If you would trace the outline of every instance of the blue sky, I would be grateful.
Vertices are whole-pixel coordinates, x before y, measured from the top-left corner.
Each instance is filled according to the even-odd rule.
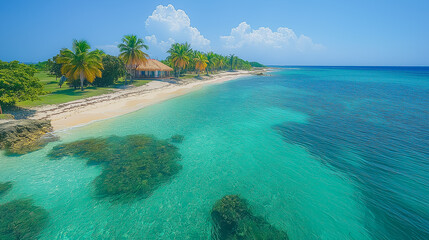
[[[111,0],[95,1],[41,0],[37,1],[9,0],[2,0],[0,10],[0,60],[6,61],[17,60],[25,62],[33,62],[46,60],[56,54],[64,47],[70,48],[72,39],[85,39],[95,48],[100,48],[111,54],[117,54],[116,46],[124,34],[138,34],[150,47],[148,52],[152,58],[165,59],[167,47],[174,42],[190,42],[194,48],[205,51],[213,51],[225,54],[233,53],[247,60],[258,61],[267,64],[290,65],[391,65],[399,66],[408,65],[429,65],[429,1],[370,0],[350,1],[339,0],[311,1],[302,0],[264,1],[219,0],[215,1],[185,1]]]

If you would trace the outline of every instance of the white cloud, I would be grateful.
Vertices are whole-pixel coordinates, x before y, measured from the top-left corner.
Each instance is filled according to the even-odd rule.
[[[299,51],[301,52],[315,50],[319,50],[323,48],[323,46],[319,44],[315,44],[310,38],[304,35],[297,36],[293,30],[285,27],[279,27],[276,32],[267,27],[261,27],[257,29],[252,29],[250,25],[245,22],[241,22],[237,27],[232,29],[230,35],[226,36],[221,36],[224,48],[229,49],[237,49],[251,47],[270,49],[277,51],[281,50],[294,51]]]
[[[119,55],[119,50],[117,46],[119,44],[117,43],[113,44],[101,45],[96,46],[97,49],[100,49],[104,51],[105,53],[116,56]]]
[[[268,27],[261,27],[257,29],[253,29],[250,25],[245,22],[241,22],[237,27],[231,29],[230,35],[220,37],[222,47],[221,51],[225,54],[233,53],[248,60],[260,61],[267,64],[274,64],[278,63],[291,64],[306,64],[322,56],[321,54],[325,48],[323,45],[315,43],[308,36],[302,35],[297,35],[292,29],[285,27],[280,27],[274,30]]]
[[[190,43],[192,47],[196,49],[207,50],[210,46],[210,41],[201,34],[197,28],[191,26],[191,22],[189,17],[183,10],[179,9],[176,10],[173,5],[170,4],[166,6],[160,5],[156,7],[151,16],[148,17],[145,23],[146,29],[151,35],[145,37],[149,44],[153,44],[165,50],[174,42],[186,42]]]

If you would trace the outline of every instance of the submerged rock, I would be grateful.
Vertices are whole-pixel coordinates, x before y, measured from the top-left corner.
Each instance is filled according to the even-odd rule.
[[[247,201],[236,195],[227,195],[216,202],[212,210],[211,215],[213,222],[213,228],[212,239],[219,240],[234,240],[238,239],[247,240],[269,240],[273,239],[286,240],[288,239],[286,232],[277,229],[271,225],[264,219],[262,217],[254,216],[248,206]]]
[[[33,205],[33,201],[28,199],[22,199],[20,200],[16,200],[0,205],[0,239],[37,239],[37,237],[41,231],[46,225],[48,221],[48,212],[44,209],[40,207]]]
[[[4,194],[12,188],[12,182],[1,182],[0,185],[0,196]]]
[[[184,136],[182,135],[177,134],[175,135],[174,135],[170,138],[171,142],[176,143],[182,143],[184,139]]]
[[[94,181],[96,192],[98,196],[103,197],[109,196],[119,200],[132,199],[138,197],[146,197],[158,187],[162,183],[168,180],[182,168],[177,162],[180,158],[177,147],[171,144],[166,140],[158,140],[151,136],[143,135],[131,135],[123,137],[113,136],[105,138],[93,138],[59,145],[53,148],[48,156],[54,159],[59,159],[65,156],[73,156],[82,158],[87,160],[87,164],[102,164],[104,170]]]
[[[6,150],[6,154],[23,154],[40,149],[49,142],[57,140],[56,137],[48,133],[52,131],[52,127],[49,120],[37,120],[27,119],[25,120],[16,120],[0,123],[0,149]]]

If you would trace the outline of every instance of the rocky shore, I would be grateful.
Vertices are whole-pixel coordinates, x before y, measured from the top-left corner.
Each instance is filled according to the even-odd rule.
[[[15,154],[23,154],[40,149],[42,147],[49,142],[56,140],[56,137],[50,133],[53,129],[49,120],[42,120],[27,119],[23,120],[12,120],[0,122],[0,150],[6,150],[6,154],[10,155]]]

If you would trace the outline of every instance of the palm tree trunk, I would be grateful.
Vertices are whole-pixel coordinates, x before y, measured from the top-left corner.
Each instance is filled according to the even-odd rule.
[[[80,74],[81,91],[84,91],[83,85],[84,81],[84,74],[82,71]]]

